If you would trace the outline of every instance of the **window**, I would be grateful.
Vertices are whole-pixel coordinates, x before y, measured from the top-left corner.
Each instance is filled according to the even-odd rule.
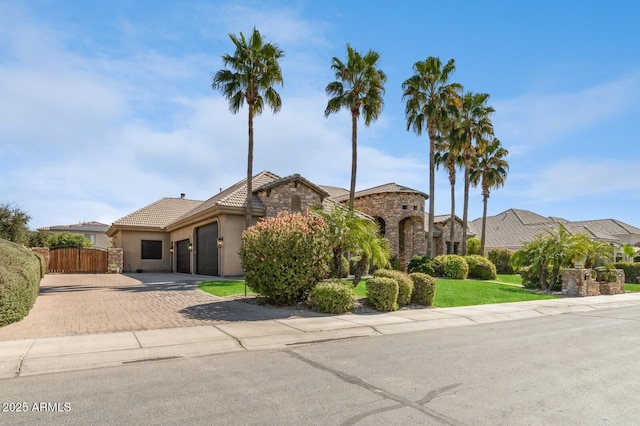
[[[301,212],[301,198],[297,195],[293,195],[291,199],[291,208],[292,212]]]
[[[94,234],[85,234],[84,237],[88,239],[93,247],[96,243],[96,235]]]
[[[162,241],[150,240],[141,240],[141,259],[155,259],[157,260],[162,259]]]

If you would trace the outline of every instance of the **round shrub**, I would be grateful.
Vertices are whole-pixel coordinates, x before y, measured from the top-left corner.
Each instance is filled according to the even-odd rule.
[[[523,287],[529,289],[535,289],[540,288],[539,276],[537,269],[533,268],[530,266],[525,266],[520,268],[518,272],[521,277]]]
[[[511,250],[504,248],[498,248],[489,250],[487,258],[496,265],[496,270],[498,274],[513,274],[513,269],[509,263],[513,252]]]
[[[379,269],[374,272],[374,277],[381,277],[390,278],[396,280],[398,287],[398,293],[397,302],[399,306],[404,306],[410,303],[413,290],[413,282],[409,276],[409,275],[400,271],[384,269]]]
[[[478,237],[467,238],[467,255],[481,255],[481,241]]]
[[[432,306],[435,295],[436,285],[436,279],[433,277],[423,273],[415,272],[410,274],[410,278],[412,279],[414,286],[412,296],[412,302],[421,305],[428,306]]]
[[[382,311],[392,311],[398,309],[397,299],[398,297],[398,284],[395,279],[383,277],[374,277],[367,280],[366,285],[368,302],[376,309]]]
[[[247,285],[267,302],[279,305],[292,305],[298,302],[306,301],[311,290],[327,274],[330,250],[326,232],[326,224],[322,218],[312,215],[282,212],[276,217],[262,220],[243,232],[240,253],[241,261]]]
[[[408,265],[407,270],[408,273],[413,273],[415,272],[424,273],[435,277],[439,275],[438,271],[441,267],[441,265],[433,259],[423,256],[414,255],[411,259]]]
[[[466,279],[468,275],[469,270],[469,266],[463,257],[455,254],[450,254],[448,255],[441,255],[436,257],[435,260],[440,263],[441,263],[443,271],[443,276],[453,279]]]
[[[478,255],[468,255],[464,257],[469,267],[468,277],[483,280],[496,280],[496,266],[490,261],[486,258],[482,256]]]
[[[317,284],[310,293],[308,301],[311,308],[317,311],[326,313],[339,314],[347,312],[353,309],[355,297],[354,290],[350,283],[339,280],[327,280]]]

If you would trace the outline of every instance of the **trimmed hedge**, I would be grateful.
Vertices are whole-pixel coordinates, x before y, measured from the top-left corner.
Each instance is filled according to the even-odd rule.
[[[41,264],[37,255],[27,248],[0,238],[0,327],[18,321],[27,315],[35,302],[38,294],[41,275]]]
[[[469,267],[468,277],[483,280],[495,280],[497,274],[496,270],[496,266],[488,259],[482,256],[478,255],[468,255],[464,257]]]
[[[624,262],[616,262],[614,265],[616,269],[622,269],[625,274],[625,281],[628,283],[637,283],[636,278],[640,276],[640,263]]]
[[[414,284],[412,298],[413,303],[426,306],[432,306],[435,297],[436,285],[436,279],[429,275],[422,273],[417,272],[409,274]]]
[[[243,268],[247,285],[262,298],[266,301],[278,305],[290,305],[306,301],[310,292],[325,276],[329,269],[328,263],[331,251],[329,245],[326,222],[321,218],[314,215],[291,214],[284,212],[275,217],[261,220],[255,225],[245,230],[242,235],[242,242],[240,250],[241,263]]]
[[[433,259],[429,258],[425,256],[414,255],[411,259],[408,265],[407,270],[408,273],[413,273],[415,272],[424,273],[435,277],[439,275],[439,270],[441,270],[441,265]]]
[[[374,277],[367,280],[366,285],[368,302],[376,309],[382,311],[392,311],[398,309],[397,298],[398,300],[398,284],[395,279],[384,277]]]
[[[490,249],[487,256],[490,261],[495,264],[497,273],[502,274],[513,274],[514,272],[513,268],[509,264],[511,257],[513,253],[510,249],[503,248]]]
[[[454,254],[450,254],[446,255],[440,255],[434,258],[436,262],[440,263],[442,265],[443,275],[446,277],[453,279],[466,279],[468,275],[469,271],[469,266],[464,258],[464,257]]]
[[[411,298],[413,290],[413,282],[408,274],[400,271],[384,269],[379,269],[374,272],[374,277],[384,277],[394,279],[398,284],[398,295],[397,302],[399,306],[403,306],[407,305],[411,302]]]
[[[336,280],[328,280],[318,283],[310,293],[308,301],[312,309],[324,313],[339,314],[347,312],[353,309],[355,300],[354,290],[350,282],[334,279]]]

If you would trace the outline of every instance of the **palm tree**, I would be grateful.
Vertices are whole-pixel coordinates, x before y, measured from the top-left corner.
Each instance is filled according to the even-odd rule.
[[[491,107],[486,105],[489,94],[467,92],[461,97],[459,126],[458,131],[462,141],[463,145],[461,150],[465,165],[464,172],[464,194],[463,217],[462,255],[466,255],[466,248],[470,177],[470,173],[472,162],[476,156],[476,149],[474,142],[485,136],[493,134],[493,126],[488,116],[495,110]]]
[[[347,44],[347,59],[346,63],[334,56],[331,62],[331,68],[335,73],[336,80],[328,84],[325,90],[330,97],[325,112],[325,118],[345,107],[351,112],[352,124],[352,161],[349,204],[349,209],[353,210],[355,194],[357,163],[357,123],[361,113],[364,117],[364,122],[367,127],[380,116],[384,103],[383,96],[385,92],[384,85],[386,81],[386,74],[376,66],[380,57],[379,53],[370,49],[364,56]]]
[[[447,169],[448,173],[451,191],[450,231],[449,239],[450,243],[447,254],[454,254],[455,224],[455,195],[456,173],[456,169],[464,165],[464,160],[459,150],[459,144],[454,141],[455,134],[450,134],[448,138],[441,135],[437,136],[436,145],[436,151],[434,157],[436,167],[443,166]]]
[[[480,139],[480,143],[478,147],[478,156],[472,165],[470,172],[470,182],[476,186],[480,184],[482,190],[483,204],[483,212],[480,249],[481,256],[485,254],[486,230],[487,204],[491,189],[502,187],[505,181],[509,167],[508,162],[503,158],[508,155],[508,151],[501,146],[501,142],[496,138],[490,140]]]
[[[247,169],[246,228],[250,227],[252,223],[252,176],[254,135],[253,122],[255,115],[260,115],[263,111],[265,104],[275,113],[281,109],[282,103],[280,96],[273,86],[277,84],[283,85],[282,72],[278,61],[284,56],[284,52],[275,44],[264,42],[262,36],[255,27],[248,41],[241,31],[238,36],[231,34],[229,36],[235,46],[234,55],[224,54],[222,58],[225,67],[231,68],[219,70],[214,76],[211,85],[212,89],[220,91],[229,101],[229,108],[232,113],[237,113],[246,101],[248,108],[248,148]]]
[[[461,85],[454,83],[448,84],[449,76],[455,69],[455,62],[452,58],[443,66],[441,60],[437,57],[429,57],[425,60],[416,62],[413,67],[414,75],[402,83],[403,97],[406,102],[405,114],[407,121],[407,130],[412,128],[417,135],[421,135],[425,127],[429,138],[429,218],[427,244],[427,254],[429,258],[433,257],[433,240],[435,205],[434,201],[435,181],[435,145],[440,125],[446,122],[447,118],[455,114],[457,98],[456,90],[461,89]]]

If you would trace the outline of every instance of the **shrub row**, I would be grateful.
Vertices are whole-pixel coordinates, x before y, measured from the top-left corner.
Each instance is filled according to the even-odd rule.
[[[30,250],[14,243],[0,239],[0,326],[18,321],[27,315],[35,302],[38,294],[40,281],[44,271],[44,259],[40,259],[37,255]]]
[[[478,255],[473,255],[461,256],[453,254],[441,255],[433,259],[430,259],[424,256],[413,256],[408,265],[407,269],[409,273],[418,272],[425,273],[432,276],[442,276],[454,279],[462,279],[471,278],[485,280],[494,280],[497,274],[497,270],[495,264],[485,257]]]
[[[614,265],[616,269],[622,269],[625,274],[625,281],[628,283],[636,283],[636,278],[640,276],[640,263],[624,262],[616,262]]]
[[[432,305],[435,294],[435,278],[423,273],[415,273],[407,274],[399,271],[380,269],[374,273],[374,277],[368,280],[366,284],[367,288],[367,297],[371,305],[375,308],[382,311],[391,311],[408,304],[412,302],[418,304],[428,306]]]

